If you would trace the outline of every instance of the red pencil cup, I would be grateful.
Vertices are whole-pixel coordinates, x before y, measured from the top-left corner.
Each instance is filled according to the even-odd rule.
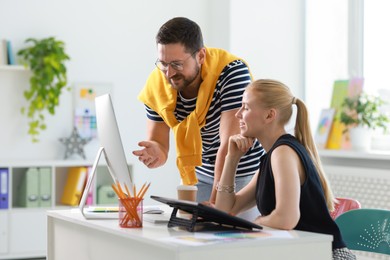
[[[126,198],[124,199],[119,199],[119,225],[120,227],[129,228],[139,228],[143,226],[143,199],[135,198]]]

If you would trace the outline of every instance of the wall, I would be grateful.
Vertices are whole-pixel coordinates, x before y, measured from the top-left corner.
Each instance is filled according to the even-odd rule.
[[[232,52],[237,52],[245,58],[251,67],[254,78],[267,78],[279,80],[288,85],[297,98],[305,99],[304,92],[304,34],[305,0],[278,0],[274,1],[262,0],[243,0],[241,1],[232,1],[230,10],[231,24],[230,43]]]
[[[200,0],[196,1],[184,0],[165,0],[132,1],[118,0],[85,1],[67,0],[0,0],[0,38],[7,38],[11,40],[15,51],[24,47],[24,40],[29,37],[39,38],[55,36],[64,41],[71,60],[68,64],[69,83],[86,82],[109,83],[113,84],[112,96],[128,162],[132,164],[137,182],[153,181],[149,194],[175,196],[174,187],[180,182],[175,163],[175,150],[171,149],[168,163],[163,167],[151,171],[143,166],[130,153],[145,136],[145,115],[142,104],[136,98],[144,83],[149,72],[153,69],[156,57],[154,37],[162,23],[174,16],[186,16],[198,22],[203,31],[206,45],[229,49],[249,62],[256,77],[271,77],[279,79],[290,85],[298,97],[302,96],[303,54],[303,0],[256,1],[252,0]],[[65,149],[57,138],[70,136],[72,126],[72,93],[65,93],[55,116],[48,116],[48,128],[41,136],[41,143],[31,144],[28,137],[25,133],[27,129],[26,120],[20,116],[18,108],[24,103],[20,96],[23,89],[27,87],[25,72],[9,72],[0,71],[0,82],[6,89],[7,96],[0,95],[0,105],[13,108],[0,111],[2,128],[0,138],[0,160],[21,159],[62,159]],[[93,159],[99,146],[95,140],[84,147],[89,159]]]

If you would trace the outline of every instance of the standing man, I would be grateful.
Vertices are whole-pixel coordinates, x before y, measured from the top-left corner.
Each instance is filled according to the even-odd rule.
[[[242,95],[246,86],[252,81],[249,69],[243,60],[223,50],[204,46],[201,28],[194,22],[184,17],[178,17],[170,20],[161,26],[156,37],[158,56],[156,63],[156,69],[152,71],[138,98],[145,104],[147,119],[147,139],[138,143],[143,149],[132,152],[149,168],[154,168],[164,165],[167,159],[169,148],[169,130],[173,129],[176,147],[177,165],[184,185],[198,185],[197,201],[209,201],[214,204],[216,193],[216,187],[221,175],[228,146],[229,136],[240,133],[238,120],[234,117],[241,105]],[[237,168],[236,183],[237,191],[251,180],[253,175],[259,167],[260,157],[265,153],[257,140],[241,160]]]

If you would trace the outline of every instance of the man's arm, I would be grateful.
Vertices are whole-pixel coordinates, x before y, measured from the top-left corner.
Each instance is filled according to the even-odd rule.
[[[240,133],[239,125],[238,120],[235,115],[238,109],[233,109],[235,110],[230,110],[222,113],[221,116],[220,127],[219,131],[220,139],[220,146],[217,153],[214,174],[214,182],[212,191],[209,202],[214,203],[216,198],[216,192],[215,188],[220,179],[222,172],[225,160],[226,155],[228,150],[229,137],[236,134]]]
[[[147,119],[147,139],[138,143],[138,145],[145,148],[139,150],[133,151],[133,154],[137,156],[139,160],[145,164],[149,168],[156,168],[164,165],[167,160],[168,156],[169,148],[169,132],[170,128],[163,122],[159,122]]]

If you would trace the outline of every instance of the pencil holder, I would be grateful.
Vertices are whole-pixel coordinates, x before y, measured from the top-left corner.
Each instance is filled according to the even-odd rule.
[[[139,228],[143,226],[143,199],[137,198],[125,198],[123,199],[119,199],[119,225],[120,227],[129,228]]]

